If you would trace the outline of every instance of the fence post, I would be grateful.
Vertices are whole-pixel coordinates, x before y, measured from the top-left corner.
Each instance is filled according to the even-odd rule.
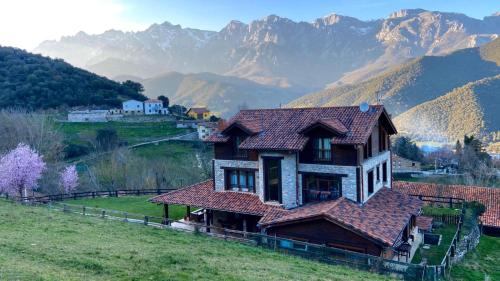
[[[86,213],[86,208],[84,205],[82,209],[83,209],[83,214],[85,217]]]
[[[149,218],[150,217],[146,216],[144,218],[144,225],[148,226],[146,225],[148,225]]]
[[[77,198],[76,193],[73,193],[73,199],[76,200]]]
[[[92,194],[92,198],[95,198],[95,191],[93,191]]]
[[[67,205],[65,204],[63,204],[63,212],[67,212]]]
[[[115,197],[118,197],[118,192],[119,191],[115,190]]]
[[[102,210],[102,218],[105,218],[106,214],[106,210]]]
[[[124,214],[124,221],[127,222],[128,220],[128,214],[126,211]]]

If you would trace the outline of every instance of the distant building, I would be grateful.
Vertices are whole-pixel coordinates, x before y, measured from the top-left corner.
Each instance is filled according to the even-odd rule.
[[[167,108],[163,108],[163,102],[159,100],[155,99],[149,99],[144,102],[144,113],[147,115],[166,115],[168,114],[168,110]]]
[[[122,103],[123,107],[123,114],[126,115],[140,115],[144,114],[144,103],[140,101],[134,100],[128,100]]]
[[[72,111],[68,113],[68,121],[71,122],[106,122],[108,121],[107,117],[108,113],[108,110],[82,110],[78,111]]]
[[[217,123],[215,122],[205,122],[203,123],[198,123],[197,130],[198,134],[198,138],[201,140],[205,140],[214,132],[217,127]]]
[[[396,173],[421,172],[421,163],[418,161],[411,160],[400,156],[393,153],[392,158],[393,172]]]
[[[188,110],[186,114],[188,114],[186,115],[195,119],[201,119],[208,120],[212,114],[211,113],[206,107],[193,107]]]
[[[199,121],[193,120],[178,120],[176,124],[176,128],[186,128],[197,129],[197,128]]]

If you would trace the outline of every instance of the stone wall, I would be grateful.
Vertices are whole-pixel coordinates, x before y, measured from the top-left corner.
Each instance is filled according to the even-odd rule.
[[[215,180],[214,183],[216,191],[223,191],[225,188],[225,180],[224,169],[221,168],[224,167],[244,168],[251,169],[258,169],[258,161],[229,160],[220,160],[216,159],[214,162],[214,176]],[[260,181],[260,173],[256,173],[255,183],[259,183]],[[256,184],[256,193],[260,192],[259,189],[259,184]]]
[[[380,189],[385,186],[391,188],[391,177],[392,173],[391,168],[391,151],[385,151],[378,155],[370,158],[366,160],[362,163],[363,179],[363,199],[364,197],[363,203],[367,201],[371,197]],[[373,169],[374,175],[373,179],[374,181],[374,192],[370,195],[368,195],[368,172],[372,171]],[[387,161],[387,182],[383,182],[383,174],[382,164]],[[376,178],[377,169],[381,170],[380,171],[380,179],[378,182]]]
[[[262,201],[264,201],[264,176],[263,157],[284,157],[281,161],[282,194],[282,205],[287,209],[299,206],[298,205],[297,190],[297,180],[298,176],[297,171],[297,160],[298,158],[297,153],[287,153],[267,152],[259,154],[259,177],[258,186],[259,196]]]

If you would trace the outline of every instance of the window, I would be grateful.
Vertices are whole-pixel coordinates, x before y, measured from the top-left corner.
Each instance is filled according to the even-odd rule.
[[[368,184],[368,195],[369,195],[373,194],[374,190],[374,174],[373,170],[369,171],[368,174],[367,178]]]
[[[238,136],[234,138],[234,147],[235,157],[240,158],[247,158],[248,156],[248,155],[247,151],[239,148],[239,147],[242,141],[243,143],[244,137]]]
[[[314,147],[314,160],[319,161],[330,161],[331,159],[331,139],[327,138],[316,138],[313,143]]]
[[[249,192],[255,192],[255,171],[237,170],[226,170],[226,190],[240,191]]]
[[[312,174],[304,175],[303,182],[303,199],[304,203],[319,201],[324,201],[329,200],[336,199],[342,196],[342,184],[341,177],[337,176],[318,175]]]
[[[385,162],[382,164],[382,168],[383,172],[382,174],[383,180],[383,182],[387,182],[388,175],[387,174],[387,162]]]
[[[380,182],[380,167],[378,164],[376,167],[376,179],[377,183]]]

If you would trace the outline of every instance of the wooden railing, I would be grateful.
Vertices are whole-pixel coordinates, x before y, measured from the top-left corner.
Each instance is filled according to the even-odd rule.
[[[159,188],[157,189],[127,189],[104,191],[92,191],[69,193],[56,194],[52,195],[36,196],[29,196],[25,197],[17,196],[10,196],[7,194],[0,194],[0,197],[3,197],[7,199],[23,202],[34,203],[44,203],[74,199],[104,197],[111,197],[128,196],[132,195],[136,196],[145,195],[158,195],[175,190],[176,189],[170,188]]]

